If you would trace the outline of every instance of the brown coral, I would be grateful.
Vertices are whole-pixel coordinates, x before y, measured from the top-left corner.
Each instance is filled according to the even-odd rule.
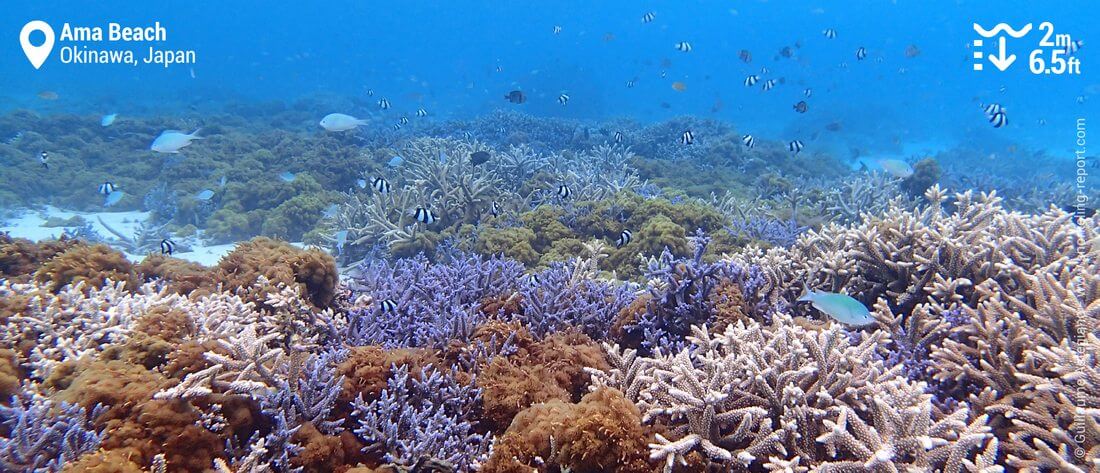
[[[386,386],[394,365],[407,365],[413,375],[420,373],[421,369],[431,364],[438,364],[439,360],[431,350],[416,348],[403,348],[388,350],[375,346],[351,347],[347,360],[337,365],[336,376],[344,376],[344,385],[339,399],[349,402],[361,394],[367,399],[376,398]]]
[[[85,281],[88,289],[101,287],[105,281],[125,282],[132,289],[137,279],[132,265],[122,253],[102,244],[92,246],[76,245],[55,256],[43,264],[34,274],[37,281],[46,284],[52,291],[57,292],[67,285]]]
[[[269,293],[278,292],[278,285],[297,285],[303,298],[319,308],[327,307],[334,300],[338,274],[333,257],[318,249],[302,250],[287,243],[264,237],[259,237],[240,244],[220,261],[214,272],[214,278],[228,290],[237,291],[246,299],[263,307]],[[268,283],[257,285],[261,275]]]
[[[147,471],[142,466],[135,462],[125,450],[100,450],[86,453],[74,462],[64,465],[61,471],[65,473],[143,473]]]
[[[211,270],[200,264],[160,254],[151,254],[142,260],[135,268],[138,275],[145,281],[159,279],[167,282],[169,290],[176,293],[193,296],[201,296],[209,293],[215,286]]]
[[[339,435],[325,435],[318,431],[311,422],[304,422],[294,436],[294,441],[303,448],[299,454],[291,458],[291,464],[296,467],[301,467],[304,473],[327,472],[343,472],[349,469],[347,465],[356,463],[363,445],[349,432],[344,432]]]
[[[6,404],[12,395],[18,392],[20,387],[21,371],[18,365],[17,355],[14,350],[8,349],[0,349],[0,403]]]
[[[34,274],[41,264],[59,254],[74,247],[84,245],[78,241],[66,238],[44,241],[37,244],[29,240],[20,238],[12,238],[6,234],[0,234],[0,276],[19,281],[26,281]]]
[[[572,404],[557,400],[534,405],[520,412],[496,445],[492,456],[479,470],[487,473],[544,471],[567,470],[579,473],[596,472],[651,472],[655,470],[648,462],[648,444],[653,435],[642,426],[640,411],[618,391],[610,388],[602,388],[583,397],[579,403]]]

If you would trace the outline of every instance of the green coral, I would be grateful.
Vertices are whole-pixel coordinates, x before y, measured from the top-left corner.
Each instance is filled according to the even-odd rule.
[[[502,254],[507,257],[517,260],[527,265],[533,266],[539,261],[540,255],[533,247],[533,243],[536,239],[535,231],[524,227],[501,228],[487,228],[478,233],[477,248],[480,253],[490,255]]]

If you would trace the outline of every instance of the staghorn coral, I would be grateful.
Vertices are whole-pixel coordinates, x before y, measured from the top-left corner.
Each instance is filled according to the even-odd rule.
[[[0,436],[0,465],[6,471],[19,471],[39,473],[50,473],[59,471],[67,462],[75,460],[85,453],[97,449],[102,439],[102,433],[93,426],[91,420],[99,415],[99,410],[94,408],[90,412],[80,406],[64,402],[55,402],[38,393],[34,385],[25,385],[18,394],[12,397],[9,405],[0,405],[0,422],[4,427],[4,432]]]

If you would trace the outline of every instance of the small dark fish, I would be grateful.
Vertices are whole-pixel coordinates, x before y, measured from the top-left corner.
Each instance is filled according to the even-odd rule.
[[[513,90],[503,97],[510,102],[516,104],[523,104],[526,100],[526,96],[522,91],[518,90]]]
[[[470,158],[470,165],[477,166],[483,164],[489,160],[491,156],[489,152],[485,151],[479,151],[471,153]]]
[[[561,26],[557,25],[556,24],[553,28],[553,33],[554,35],[558,35],[562,32],[563,28]]]
[[[834,132],[838,131],[842,129],[842,126],[840,122],[831,122],[824,126],[826,130]]]
[[[557,193],[558,197],[562,199],[567,199],[571,196],[571,192],[568,186],[564,184],[558,186]]]
[[[628,230],[623,230],[616,241],[616,248],[621,248],[630,242],[632,238],[632,233]]]
[[[993,126],[995,128],[999,128],[1004,127],[1007,123],[1007,114],[1003,111],[999,111],[989,116],[989,121]]]
[[[759,77],[756,75],[749,75],[744,81],[744,85],[747,87],[751,87],[755,85],[759,80]]]
[[[766,75],[770,72],[768,68],[766,66],[762,66],[761,69],[760,74],[762,75]]]
[[[40,155],[40,162],[43,168],[48,169],[49,169],[48,160],[49,156],[47,151],[42,151]]]
[[[856,52],[856,58],[861,61],[865,59],[867,55],[867,53],[865,47],[859,47]]]
[[[392,126],[392,130],[397,131],[401,129],[401,124],[397,123],[396,123]]]
[[[172,256],[175,250],[175,243],[168,239],[162,239],[160,243],[161,254],[165,255]]]
[[[767,79],[762,87],[763,91],[768,91],[775,87],[776,81],[772,79]]]
[[[747,63],[751,63],[752,59],[752,55],[750,51],[746,49],[742,49],[739,54],[739,58],[744,62]]]
[[[742,141],[745,146],[750,149],[754,148],[755,144],[755,138],[752,134],[747,134],[742,137]]]
[[[675,48],[682,52],[691,52],[693,48],[691,44],[685,41],[682,41],[675,44]]]
[[[379,305],[380,308],[383,313],[396,313],[398,306],[397,302],[391,299],[387,299],[380,302]]]
[[[915,45],[911,44],[906,48],[905,53],[906,58],[915,58],[921,54],[921,50]]]
[[[374,93],[373,89],[368,89],[367,91],[367,95],[372,97],[374,94]]]
[[[794,110],[799,113],[806,113],[808,109],[808,104],[804,101],[799,101],[798,103],[793,106]]]
[[[382,97],[378,102],[379,108],[382,110],[387,110],[391,108],[390,102],[386,98]]]
[[[642,23],[649,23],[655,20],[655,12],[649,11],[651,12],[646,12],[642,17],[641,19]]]
[[[829,39],[834,39],[837,37],[837,33],[835,29],[831,28],[826,29],[822,32],[824,36]]]
[[[794,152],[792,153],[796,154],[800,153],[804,147],[804,144],[799,140],[794,140],[789,143],[788,147],[789,151]]]
[[[793,52],[790,46],[785,46],[779,51],[779,55],[785,58],[790,58],[793,56]]]
[[[568,94],[563,93],[558,96],[558,101],[560,105],[565,106],[568,102],[570,98]]]
[[[490,213],[492,216],[497,217],[501,214],[501,209],[498,202],[494,201],[491,206]]]
[[[419,108],[416,113],[417,118],[418,117],[424,117],[428,115],[428,112],[423,108]]]
[[[626,87],[628,88],[632,88],[634,87],[636,83],[636,79],[632,79],[626,82]]]
[[[624,140],[624,136],[622,132],[617,130],[614,134],[614,142],[617,143],[622,143]]]
[[[812,97],[813,92],[811,88],[806,88],[803,93],[805,97],[809,98]]]
[[[400,119],[400,123],[403,124],[407,124],[409,123],[409,119],[407,117],[403,116]]]
[[[695,139],[693,134],[691,130],[687,130],[682,133],[680,140],[681,144],[685,145],[689,145],[693,144]]]
[[[418,207],[414,213],[414,218],[418,221],[427,225],[433,224],[437,221],[437,217],[431,210],[424,207]]]
[[[99,186],[99,193],[106,196],[113,192],[117,189],[115,185],[108,181]]]

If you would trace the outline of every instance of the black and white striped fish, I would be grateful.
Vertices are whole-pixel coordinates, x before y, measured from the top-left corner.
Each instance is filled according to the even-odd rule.
[[[681,42],[676,43],[675,48],[680,51],[684,52],[688,52],[692,51],[692,45],[689,43],[685,41],[681,41]]]
[[[806,88],[803,93],[805,97],[809,98],[813,96],[812,95],[813,92],[811,88]]]
[[[755,85],[759,80],[759,77],[756,75],[749,75],[744,81],[744,85],[747,87],[751,87]]]
[[[42,151],[40,155],[40,162],[43,168],[48,169],[49,169],[48,160],[49,156],[47,151]]]
[[[764,82],[763,89],[765,91],[771,90],[775,85],[775,80],[771,79],[769,79]]]
[[[999,128],[1004,127],[1007,123],[1007,114],[1003,111],[999,111],[990,115],[989,116],[989,121],[993,126],[995,128]]]
[[[391,108],[390,102],[386,98],[382,97],[378,102],[378,104],[381,110],[387,110]]]
[[[1067,46],[1066,45],[1065,51],[1067,55],[1071,56],[1075,55],[1080,48],[1084,45],[1084,40],[1071,40]]]
[[[174,253],[175,249],[175,243],[168,239],[161,239],[160,246],[161,254],[170,256]]]
[[[378,192],[382,194],[388,194],[391,190],[391,185],[385,178],[381,177],[375,177],[372,181],[371,186]]]
[[[836,30],[832,28],[828,28],[823,31],[823,34],[826,38],[831,39],[835,39],[837,36]]]
[[[417,118],[418,117],[424,117],[428,115],[428,112],[423,108],[419,108],[416,113]]]
[[[623,230],[616,241],[616,248],[621,248],[630,242],[632,238],[632,233],[628,230]]]
[[[397,123],[395,123],[394,125],[393,123],[392,129],[395,131],[397,131],[401,129],[401,124]]]
[[[562,27],[558,25],[555,25],[553,28],[553,34],[555,35],[559,35],[562,31]]]
[[[116,186],[111,182],[107,181],[99,186],[99,193],[103,195],[108,195],[116,190]]]
[[[747,134],[742,137],[742,141],[745,146],[750,149],[754,148],[755,144],[755,138],[752,134]]]
[[[501,211],[500,205],[497,201],[493,201],[491,206],[490,213],[492,216],[497,217],[500,215]]]
[[[622,132],[617,130],[614,134],[614,142],[617,143],[622,143],[624,140],[624,136]]]
[[[767,75],[770,71],[766,66],[762,66],[760,74],[763,75]]]
[[[384,313],[396,313],[398,306],[397,302],[392,299],[385,299],[379,303],[380,310]]]
[[[992,103],[987,105],[979,104],[979,106],[983,107],[984,112],[987,116],[991,116],[997,113],[1004,111],[1003,107],[999,104],[995,103]]]
[[[431,210],[424,207],[417,207],[414,213],[414,218],[419,222],[429,225],[435,223],[437,219],[436,215]]]
[[[857,60],[863,60],[866,58],[867,54],[865,47],[859,47],[856,52],[856,56]]]
[[[570,98],[568,94],[563,93],[561,94],[560,94],[558,98],[558,102],[563,106],[565,106],[568,102]]]
[[[633,79],[626,81],[626,87],[629,88],[633,88],[637,82]]]
[[[373,96],[374,94],[374,93],[373,89],[368,89],[367,91],[367,95],[369,96]]]
[[[804,147],[804,144],[799,140],[794,140],[789,143],[788,147],[789,151],[790,151],[796,154],[800,153]]]
[[[556,193],[559,198],[564,199],[568,199],[571,195],[571,191],[567,185],[561,184],[558,188]]]
[[[687,130],[682,133],[680,138],[680,142],[685,145],[689,145],[693,144],[695,139],[693,134],[691,130]]]
[[[402,116],[400,119],[400,123],[403,124],[408,124],[409,122],[409,120],[406,116]]]
[[[655,20],[655,12],[649,11],[651,12],[647,12],[642,16],[641,21],[644,23],[649,23]]]

